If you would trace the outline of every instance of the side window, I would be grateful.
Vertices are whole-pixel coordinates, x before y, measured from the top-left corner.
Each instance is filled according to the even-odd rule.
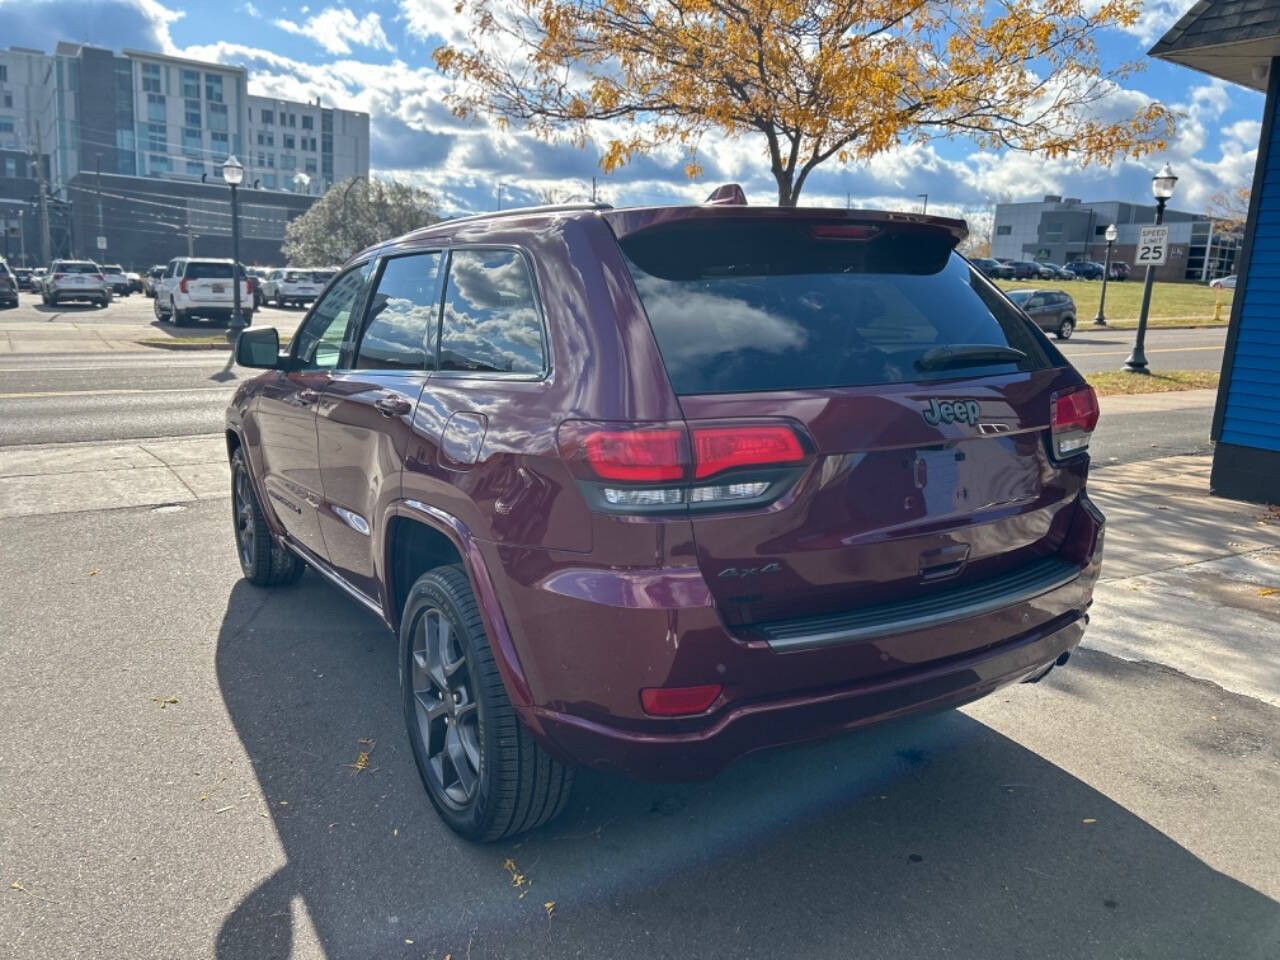
[[[343,345],[349,334],[354,312],[359,306],[372,265],[371,261],[351,269],[334,283],[314,307],[295,337],[297,348],[294,355],[302,369],[336,369],[340,363]]]
[[[440,370],[471,371],[530,374],[543,372],[545,365],[542,326],[526,261],[518,252],[509,250],[464,250],[452,251],[445,297],[439,365]]]
[[[1026,304],[1026,310],[1033,310],[1041,308],[1045,306],[1045,298],[1042,296],[1036,296],[1029,299]]]
[[[433,252],[396,257],[386,261],[371,299],[366,326],[360,342],[355,365],[357,369],[384,369],[425,370],[434,365],[439,313],[441,276],[444,253]]]

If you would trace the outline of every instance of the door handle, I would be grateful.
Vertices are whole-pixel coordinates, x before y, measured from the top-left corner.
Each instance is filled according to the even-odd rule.
[[[314,404],[320,399],[320,392],[310,388],[304,388],[298,392],[297,396],[300,402],[305,405]]]
[[[374,402],[375,408],[385,417],[401,416],[409,413],[411,406],[408,400],[398,396],[388,396],[380,398]]]

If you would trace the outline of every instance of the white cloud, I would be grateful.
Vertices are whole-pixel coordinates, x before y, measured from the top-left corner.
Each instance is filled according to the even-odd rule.
[[[457,12],[458,0],[400,0],[400,14],[398,18],[404,22],[406,32],[415,37],[424,40],[434,37],[442,38],[446,43],[461,44],[466,43],[470,20],[465,14]]]
[[[287,19],[277,18],[272,21],[275,26],[287,32],[309,37],[329,53],[338,54],[351,54],[352,44],[376,50],[389,50],[393,49],[384,31],[379,14],[371,12],[359,19],[349,8],[327,8],[301,24]]]
[[[239,8],[247,15],[256,19],[261,19],[263,15],[261,11],[251,2],[246,2]]]

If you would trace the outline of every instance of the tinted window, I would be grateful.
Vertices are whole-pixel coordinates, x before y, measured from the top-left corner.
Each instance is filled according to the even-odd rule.
[[[952,253],[950,236],[889,231],[862,240],[818,236],[813,222],[737,221],[691,221],[643,231],[621,242],[673,385],[678,394],[780,390],[871,384],[957,376],[955,370],[919,370],[914,363],[933,347],[957,344],[1009,345],[1028,354],[1015,367],[1034,370],[1050,363],[1037,335],[976,270]],[[964,369],[965,377],[1012,370],[1015,364]]]
[[[55,263],[52,272],[56,273],[71,274],[96,274],[100,272],[98,266],[90,262],[63,262],[61,263]]]
[[[518,252],[507,250],[457,250],[451,255],[444,311],[439,369],[513,373],[540,373],[545,366],[541,323],[526,262]]]
[[[1025,290],[1015,290],[1007,293],[1008,298],[1016,304],[1020,306],[1025,306],[1027,301],[1031,298],[1031,291]]]
[[[335,275],[336,271],[316,271],[312,273],[312,279],[316,282],[322,284],[327,283]]]
[[[429,368],[434,358],[440,299],[440,277],[444,254],[427,253],[394,258],[386,262],[370,301],[366,326],[360,343],[356,365],[357,369],[399,369],[422,370]]]
[[[188,262],[184,276],[188,280],[215,279],[230,279],[232,275],[232,269],[231,264],[194,262]]]
[[[347,339],[354,311],[359,305],[370,269],[369,262],[347,272],[317,303],[296,336],[297,348],[295,355],[305,369],[332,369],[339,366],[342,348]]]

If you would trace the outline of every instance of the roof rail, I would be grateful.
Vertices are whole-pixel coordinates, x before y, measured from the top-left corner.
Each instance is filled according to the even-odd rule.
[[[612,209],[612,205],[601,202],[579,202],[573,203],[539,205],[513,208],[446,219],[429,226],[433,228],[443,224],[453,224],[504,217],[543,213],[576,212]]]

